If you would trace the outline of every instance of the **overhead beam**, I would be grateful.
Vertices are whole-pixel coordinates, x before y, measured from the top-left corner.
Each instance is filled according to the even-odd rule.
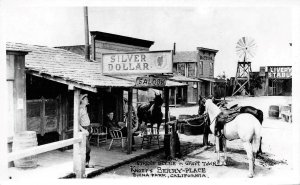
[[[56,77],[52,77],[49,75],[45,75],[37,73],[39,72],[31,71],[26,71],[27,73],[32,75],[35,76],[49,80],[64,84],[68,85],[72,87],[74,87],[85,90],[96,93],[97,92],[97,88],[82,84],[81,84],[74,82],[68,81],[61,78]]]

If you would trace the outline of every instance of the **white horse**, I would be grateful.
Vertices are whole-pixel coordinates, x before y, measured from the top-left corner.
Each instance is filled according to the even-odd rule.
[[[243,143],[244,149],[246,150],[248,159],[249,167],[249,172],[248,177],[252,178],[254,174],[255,155],[259,148],[260,138],[261,125],[259,121],[252,115],[248,113],[244,113],[238,115],[235,119],[229,122],[224,125],[223,134],[227,140],[231,140],[240,139]],[[222,110],[214,104],[210,98],[205,101],[205,112],[208,113],[211,122],[210,129],[215,136],[215,130],[216,118]],[[220,163],[220,150],[219,139],[216,139],[216,148],[218,160],[217,162]],[[225,165],[226,165],[227,156],[226,155],[226,139],[222,142],[224,151]]]

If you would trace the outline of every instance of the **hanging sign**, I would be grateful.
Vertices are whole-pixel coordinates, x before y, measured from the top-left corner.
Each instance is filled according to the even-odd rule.
[[[122,74],[153,74],[168,73],[172,73],[172,50],[162,51],[140,52],[118,53],[111,54],[111,53],[107,54],[103,54],[103,60],[102,64],[103,74],[117,74],[115,75]]]
[[[135,86],[138,87],[164,87],[166,84],[166,78],[152,77],[137,77]]]
[[[291,78],[292,78],[292,66],[268,66],[268,78],[284,79]]]

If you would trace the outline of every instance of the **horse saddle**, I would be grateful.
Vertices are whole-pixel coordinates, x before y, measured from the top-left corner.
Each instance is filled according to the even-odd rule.
[[[263,119],[263,112],[260,110],[250,106],[241,106],[241,107],[236,104],[228,109],[223,109],[221,113],[216,117],[216,121],[215,132],[217,136],[221,135],[221,130],[223,130],[225,124],[235,119],[236,116],[243,113],[247,113],[251,114],[255,117],[262,123]]]
[[[223,130],[225,124],[235,119],[237,115],[241,114],[239,113],[241,112],[235,109],[224,109],[226,110],[222,110],[222,111],[216,118],[215,133],[217,136],[221,135],[221,130]]]

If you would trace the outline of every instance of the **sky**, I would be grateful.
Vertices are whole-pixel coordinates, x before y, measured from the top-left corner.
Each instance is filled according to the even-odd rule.
[[[218,50],[215,60],[215,76],[224,73],[229,77],[235,76],[238,59],[235,48],[239,39],[244,36],[253,38],[257,46],[255,56],[250,59],[252,66],[252,71],[258,71],[260,66],[266,66],[277,65],[281,66],[292,65],[291,54],[292,50],[290,45],[293,41],[293,25],[292,8],[288,6],[243,6],[222,6],[185,4],[185,6],[154,6],[150,7],[144,6],[108,6],[94,5],[88,7],[89,25],[89,30],[105,32],[143,39],[154,41],[154,45],[151,46],[150,50],[169,50],[173,49],[173,43],[176,42],[176,51],[196,51],[196,47],[203,47]],[[83,6],[77,6],[62,5],[58,6],[39,6],[21,5],[19,4],[15,6],[6,6],[4,10],[4,36],[7,41],[46,46],[56,46],[83,45],[85,42],[84,37]]]

